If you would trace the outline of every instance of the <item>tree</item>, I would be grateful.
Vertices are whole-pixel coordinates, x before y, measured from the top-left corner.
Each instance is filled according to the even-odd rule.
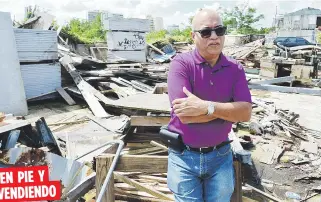
[[[245,4],[240,6],[236,6],[230,11],[225,11],[223,14],[223,24],[227,26],[229,30],[234,30],[241,34],[252,34],[256,32],[258,31],[253,27],[255,23],[259,21],[264,18],[264,14],[257,15],[256,12],[257,12],[255,8],[249,7],[249,5]]]
[[[98,42],[105,42],[106,40],[106,31],[103,29],[101,21],[101,17],[99,14],[96,19],[94,21],[90,22],[89,22],[85,20],[76,19],[76,18],[72,19],[69,23],[62,28],[62,32],[67,34],[73,38],[76,42],[82,42],[80,43],[90,44]]]

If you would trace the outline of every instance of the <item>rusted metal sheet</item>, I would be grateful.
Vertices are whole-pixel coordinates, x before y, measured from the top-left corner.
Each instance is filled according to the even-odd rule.
[[[8,150],[4,150],[0,152],[0,167],[21,166],[42,166],[46,165],[49,169],[49,178],[51,181],[55,180],[55,181],[59,180],[61,182],[62,192],[65,196],[69,191],[75,187],[80,183],[87,177],[95,172],[83,163],[69,159],[64,158],[55,154],[48,152],[44,152],[43,150],[25,147],[26,148],[13,148]]]

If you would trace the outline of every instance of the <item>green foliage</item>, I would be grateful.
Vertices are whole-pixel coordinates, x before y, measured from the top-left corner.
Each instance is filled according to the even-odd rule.
[[[27,20],[32,18],[35,17],[35,14],[37,10],[38,12],[39,8],[36,4],[34,7],[30,6],[29,5],[26,9],[27,14],[26,15],[26,19],[25,17],[24,21],[28,21]]]
[[[320,32],[317,36],[316,41],[318,44],[321,44],[321,34]]]
[[[155,43],[156,41],[160,41],[165,39],[166,37],[167,32],[166,30],[162,30],[160,31],[155,31],[151,32],[146,35],[146,39],[148,43]]]
[[[253,27],[255,23],[256,23],[265,17],[262,14],[258,15],[256,13],[256,9],[248,6],[249,5],[243,5],[241,6],[236,6],[230,11],[226,11],[223,15],[223,22],[225,26],[227,26],[230,31],[236,30],[238,34],[255,34],[260,31],[258,30]]]
[[[72,19],[67,25],[62,28],[62,31],[72,37],[72,39],[76,41],[81,43],[90,44],[100,42],[105,42],[106,40],[106,32],[102,27],[101,18],[99,14],[96,19],[94,21],[90,22],[89,22],[85,20],[76,19]]]
[[[192,27],[188,27],[182,30],[176,29],[178,30],[174,30],[169,33],[165,30],[151,32],[147,34],[146,39],[148,43],[152,43],[152,44],[159,41],[166,43],[183,42],[187,42],[192,43],[192,39],[190,34],[192,29],[190,28]]]

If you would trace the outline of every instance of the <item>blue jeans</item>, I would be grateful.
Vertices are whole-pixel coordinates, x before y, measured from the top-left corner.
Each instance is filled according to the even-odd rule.
[[[229,202],[234,191],[234,185],[235,183],[234,176],[233,157],[230,143],[214,151],[204,154],[198,153],[193,151],[185,150],[181,153],[169,148],[167,181],[168,187],[173,193],[177,202]]]

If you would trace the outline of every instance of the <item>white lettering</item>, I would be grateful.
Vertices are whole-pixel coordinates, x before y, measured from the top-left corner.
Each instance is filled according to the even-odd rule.
[[[24,172],[22,171],[18,171],[18,183],[21,183],[24,178]]]
[[[16,187],[6,187],[0,188],[0,200],[4,200],[11,199],[11,200],[18,199],[34,199],[50,197],[55,197],[57,193],[56,187],[53,185],[49,186],[49,187],[45,185],[40,185],[42,186],[36,186]]]
[[[38,198],[42,196],[42,191],[41,190],[42,187],[36,186],[35,185],[34,190],[35,194],[34,195],[35,198]],[[46,195],[43,196],[44,198]]]
[[[6,187],[5,190],[5,199],[11,199],[10,195],[10,191],[8,187]]]
[[[13,173],[11,172],[0,172],[0,184],[4,184],[13,183]]]
[[[12,189],[11,187],[11,197],[13,198],[17,198],[17,194],[18,196],[17,191],[19,190],[15,189]]]
[[[33,175],[33,171],[26,171],[26,178],[25,182],[34,182]]]
[[[48,196],[48,187],[47,186],[43,186],[42,189],[42,193],[44,196]]]
[[[44,175],[45,171],[43,170],[39,170],[38,173],[40,178],[40,182],[43,182],[44,180]]]
[[[49,188],[49,194],[51,197],[55,197],[56,195],[56,189],[54,185],[51,185]]]
[[[24,192],[24,188],[22,187],[18,187],[18,198],[21,199],[25,197]]]
[[[29,195],[28,198],[34,198],[34,189],[33,191],[34,187],[35,186],[30,186],[28,187],[29,191]]]

